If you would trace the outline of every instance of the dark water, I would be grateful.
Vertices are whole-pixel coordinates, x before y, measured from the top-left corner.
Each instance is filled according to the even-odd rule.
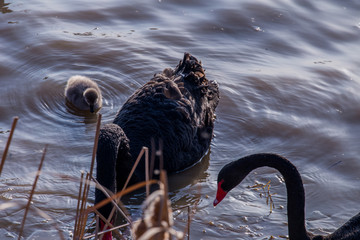
[[[147,1],[74,1],[70,2],[35,0],[31,1],[0,1],[0,135],[1,155],[6,143],[13,116],[20,118],[0,181],[0,203],[25,203],[45,144],[50,144],[33,201],[34,205],[56,220],[65,235],[70,236],[73,228],[80,171],[89,169],[96,124],[94,117],[74,115],[65,105],[63,90],[67,79],[74,74],[86,75],[98,82],[103,92],[104,105],[101,111],[104,123],[111,122],[124,101],[139,87],[164,68],[176,66],[185,51],[202,60],[209,79],[216,79],[220,85],[221,99],[217,112],[215,135],[208,158],[194,168],[171,179],[171,197],[174,209],[198,202],[191,225],[191,239],[262,239],[287,234],[286,195],[284,184],[275,170],[264,168],[253,173],[215,209],[211,206],[215,195],[217,174],[223,165],[245,155],[261,152],[274,152],[288,157],[298,168],[304,181],[306,194],[306,217],[308,229],[315,233],[330,233],[359,211],[360,187],[360,123],[360,2],[356,0],[338,1],[334,0],[224,1],[186,1],[169,0]],[[0,211],[0,239],[16,239],[24,212],[23,204]],[[57,239],[56,231],[52,225],[34,212],[29,212],[24,239]],[[269,216],[269,207],[259,193],[246,187],[256,182],[265,183],[270,180],[276,210]],[[176,228],[183,229],[186,225],[186,209],[176,211]],[[93,202],[93,191],[88,201]]]

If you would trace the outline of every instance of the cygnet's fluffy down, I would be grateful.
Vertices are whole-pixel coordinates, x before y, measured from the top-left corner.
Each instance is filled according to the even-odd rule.
[[[88,110],[92,113],[96,111],[101,108],[102,104],[102,97],[101,92],[98,86],[94,81],[87,77],[78,75],[70,77],[65,88],[65,95],[67,100],[75,107],[80,110]]]

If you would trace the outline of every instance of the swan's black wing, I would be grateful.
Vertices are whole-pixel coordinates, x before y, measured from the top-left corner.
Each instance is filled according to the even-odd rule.
[[[173,172],[185,169],[198,161],[206,152],[209,146],[213,133],[215,111],[219,97],[217,83],[206,80],[204,71],[197,59],[193,57],[189,54],[185,54],[184,58],[174,70],[166,69],[161,73],[156,75],[147,83],[133,94],[123,106],[115,118],[114,123],[119,125],[125,132],[130,142],[130,151],[134,161],[143,146],[147,146],[151,150],[151,137],[157,142],[160,138],[164,144],[163,150],[164,164],[164,168],[169,172]],[[140,172],[143,168],[140,166]]]

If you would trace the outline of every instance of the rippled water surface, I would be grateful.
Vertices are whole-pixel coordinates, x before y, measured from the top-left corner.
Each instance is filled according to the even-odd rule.
[[[224,164],[249,154],[261,152],[272,152],[284,155],[298,167],[304,181],[306,196],[306,220],[308,229],[315,233],[330,233],[359,211],[360,187],[360,93],[360,2],[356,0],[339,1],[335,0],[223,1],[206,0],[200,1],[181,0],[121,1],[47,1],[43,0],[23,1],[0,1],[0,156],[5,146],[13,117],[20,117],[0,180],[0,203],[14,202],[23,203],[27,199],[44,146],[49,143],[48,151],[33,201],[34,205],[56,220],[65,236],[69,238],[73,229],[80,172],[89,170],[96,125],[96,116],[76,114],[65,105],[63,90],[69,77],[76,74],[85,75],[94,79],[103,91],[104,105],[101,110],[103,123],[109,123],[127,98],[156,73],[167,67],[175,67],[185,51],[189,52],[202,61],[209,79],[216,79],[220,86],[221,99],[218,107],[214,138],[208,156],[195,167],[170,179],[172,204],[175,209],[176,227],[182,229],[186,227],[187,211],[181,207],[198,204],[193,212],[190,234],[190,239],[267,239],[271,236],[287,235],[286,193],[284,184],[276,171],[268,168],[259,169],[249,175],[241,185],[234,189],[218,207],[213,208],[212,203],[215,196],[217,174]],[[22,204],[0,211],[0,239],[17,239],[24,210]],[[30,212],[25,226],[24,239],[57,239],[56,231],[49,220],[45,220],[34,212]],[[246,187],[257,182],[266,183],[270,180],[275,208],[269,216],[269,207],[259,193]],[[129,209],[136,216],[137,205],[130,205]],[[93,190],[89,199],[90,204],[94,199]]]

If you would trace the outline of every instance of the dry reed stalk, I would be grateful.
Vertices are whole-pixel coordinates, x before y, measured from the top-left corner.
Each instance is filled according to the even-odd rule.
[[[33,195],[35,191],[36,185],[40,175],[44,159],[47,151],[47,147],[49,147],[46,145],[43,151],[43,153],[39,166],[34,182],[32,188],[28,201],[27,205],[26,206],[24,216],[21,224],[21,228],[19,233],[18,240],[20,240],[23,233],[23,231],[27,215],[29,210]]]
[[[100,128],[102,115],[99,112],[98,116],[96,129],[94,141],[94,145],[93,149],[92,158],[90,169],[90,176],[89,180],[92,176],[94,167],[95,160],[98,144],[98,140],[100,132]]]
[[[156,151],[155,146],[155,142],[154,138],[151,138],[151,157],[150,172],[150,179],[152,179],[154,169],[155,161]]]
[[[0,204],[0,211],[2,211],[8,208],[10,208],[20,205],[14,202],[10,202],[12,203],[4,203]]]
[[[83,188],[83,193],[81,195],[81,188],[82,184],[81,184],[79,193],[78,202],[78,208],[76,216],[74,231],[74,240],[77,239],[81,239],[84,234],[86,223],[88,216],[88,211],[85,211],[86,203],[86,199],[88,198],[88,194],[90,186],[90,182],[91,180],[95,180],[92,175],[95,163],[96,154],[98,145],[98,140],[100,132],[101,120],[102,116],[100,113],[98,116],[95,136],[94,141],[94,145],[92,155],[90,170],[90,172],[86,175],[84,189]],[[128,221],[130,219],[121,211]],[[107,193],[106,190],[104,193],[108,194]],[[97,182],[98,186],[101,186],[98,184]],[[80,205],[80,210],[79,208]]]
[[[175,209],[176,210],[178,210],[182,209],[187,208],[188,216],[187,221],[187,225],[184,230],[184,233],[187,233],[188,235],[187,239],[189,240],[190,238],[190,228],[191,218],[194,213],[191,213],[191,209],[189,205],[186,206]],[[195,208],[196,208],[200,200],[198,199],[195,203]],[[199,193],[200,191],[200,186],[198,187],[199,189]]]
[[[159,213],[159,220],[161,220],[161,216],[163,215],[163,211],[167,211],[165,213],[166,216],[169,216],[168,201],[168,186],[167,175],[165,170],[161,170],[160,175],[160,180],[162,184],[160,185],[160,189],[164,190],[163,191],[163,201],[161,201],[161,205],[160,207],[161,211]],[[169,219],[168,218],[167,221],[169,227],[170,225]],[[160,223],[159,224],[160,226]]]
[[[190,225],[192,217],[195,213],[195,210],[193,213],[189,210],[191,210],[189,205],[188,208],[188,220],[187,227],[184,232],[188,234],[188,240],[190,239]],[[196,209],[199,203],[200,199],[199,197],[195,202],[194,207]],[[201,195],[201,187],[202,186],[198,185],[198,190],[200,197]]]
[[[148,183],[149,179],[149,157],[148,148],[146,148],[145,151],[145,181]],[[150,193],[150,188],[149,184],[147,184],[146,185],[146,196],[148,197]]]
[[[108,232],[116,230],[120,228],[121,228],[131,225],[128,223],[121,225],[117,226],[113,226],[110,222],[109,225],[111,228],[97,233],[97,235],[101,235]],[[107,219],[102,216],[97,210],[94,210],[95,215],[104,221],[106,224],[107,220]],[[82,240],[88,239],[97,236],[94,234],[90,234],[92,235],[84,236],[83,235]],[[121,236],[120,236],[121,238],[123,237]]]
[[[112,223],[111,222],[107,222],[109,221],[99,212],[100,211],[94,210],[94,212],[96,215],[97,216],[102,220],[109,225],[109,227],[113,228],[114,227]]]
[[[53,226],[58,232],[59,233],[59,237],[61,240],[65,240],[65,238],[61,231],[61,230],[55,220],[53,219],[43,211],[39,209],[34,206],[30,206],[32,210],[34,210],[37,214],[45,219],[50,221],[50,222]],[[11,203],[6,203],[0,204],[0,211],[10,208],[14,207],[18,207],[23,206],[22,202],[19,201],[18,203],[14,202],[13,201],[17,201],[16,200],[12,200],[12,202]],[[29,209],[30,211],[30,208]]]
[[[130,172],[128,177],[123,187],[122,191],[124,191],[126,188],[135,170],[143,155],[145,154],[145,166],[146,164],[145,173],[146,179],[147,179],[146,183],[147,197],[149,194],[149,187],[150,185],[148,180],[149,178],[148,170],[149,166],[148,162],[149,162],[148,152],[148,148],[147,147],[143,147],[136,160],[131,171]],[[114,205],[113,209],[108,217],[107,221],[103,221],[105,222],[104,230],[105,229],[110,225],[106,224],[112,219],[114,214],[115,214],[116,209],[120,210],[121,213],[129,223],[133,223],[132,222],[124,212],[119,208],[118,204],[120,200],[121,196],[121,194],[119,198],[112,201]],[[93,178],[92,178],[96,183],[99,187],[99,188],[107,197],[111,199],[110,196],[106,190]],[[100,239],[102,238],[101,236]]]
[[[116,202],[113,200],[112,202],[113,204],[117,209],[130,224],[133,222],[131,220],[118,205],[119,204],[121,204],[121,201]],[[97,188],[102,191],[107,198],[110,198],[111,197],[107,190],[100,184],[99,183],[93,176],[92,179],[96,184],[96,188]],[[113,196],[113,193],[112,194]]]
[[[95,240],[98,240],[99,224],[99,215],[96,214],[96,219],[95,234]]]
[[[168,200],[168,186],[167,175],[165,170],[161,170],[160,175],[160,181],[162,182],[165,196],[166,200]]]
[[[140,183],[135,184],[115,194],[109,198],[105,199],[98,203],[94,206],[87,209],[85,213],[88,214],[96,209],[98,209],[104,206],[109,203],[113,200],[120,198],[120,197],[129,193],[133,191],[143,187],[148,183],[144,182],[140,182]],[[149,180],[149,184],[159,184],[159,181],[157,180]]]
[[[120,226],[115,226],[104,217],[101,213],[96,210],[93,212],[97,215],[95,216],[98,217],[111,229],[107,229],[100,232],[98,232],[98,236],[100,236],[100,240],[103,238],[103,234],[111,231],[116,230],[123,227],[130,225],[130,223],[125,224]],[[118,232],[114,232],[119,238],[124,239],[122,235]],[[98,220],[97,218],[97,223],[95,224],[98,224]],[[84,236],[81,238],[84,239]]]
[[[74,233],[73,240],[75,240],[76,235],[75,232],[77,231],[78,221],[80,209],[80,203],[82,188],[83,184],[84,172],[81,172],[81,175],[80,184],[78,198],[76,214],[75,220]]]
[[[109,221],[100,214],[97,210],[98,209],[113,201],[118,200],[122,196],[127,194],[133,191],[143,187],[147,184],[146,182],[143,182],[133,185],[126,189],[112,196],[111,196],[92,207],[88,207],[86,210],[80,211],[79,218],[85,219],[86,224],[86,220],[89,213],[93,212],[99,216],[104,222],[106,226],[110,226],[112,228],[99,232],[98,235],[101,234],[111,231],[116,230],[120,228],[125,227],[131,224],[131,220],[129,218],[129,223],[119,226],[113,227]],[[95,236],[93,235],[84,237],[86,236],[79,234],[78,234],[74,231],[74,239],[80,239],[84,240],[90,238]],[[159,181],[155,180],[150,180],[148,183],[149,185],[154,184],[159,184]],[[85,226],[80,226],[80,222],[77,231],[82,228],[83,228],[84,230]],[[82,209],[81,207],[80,210]],[[82,233],[84,232],[83,230]],[[77,235],[75,236],[76,233]]]
[[[143,147],[138,156],[133,166],[125,183],[121,192],[123,192],[126,188],[135,170],[143,155],[147,152],[148,152],[148,148],[147,147]],[[108,217],[108,221],[110,221],[115,213],[115,208],[114,206],[109,216]],[[120,196],[116,201],[116,202],[120,200],[122,195],[120,195]],[[104,227],[106,230],[107,226],[107,225],[105,225]],[[146,184],[147,186],[147,183]]]
[[[186,208],[187,210],[188,217],[187,218],[187,225],[184,230],[184,234],[185,233],[189,232],[190,228],[191,216],[190,205],[186,205],[188,206],[185,206],[174,209],[176,211],[181,210]],[[187,239],[189,240],[190,238],[189,234],[190,235],[189,233]],[[177,217],[179,215],[178,213]]]
[[[86,212],[82,211],[84,202],[84,199],[87,199],[87,194],[89,186],[85,184],[84,189],[88,189],[84,193],[82,203],[80,210],[80,215],[82,215],[82,220],[80,226],[79,224],[79,229],[82,229],[80,236],[81,238],[84,232],[86,221],[88,215],[90,211],[87,211],[90,209],[95,212],[99,208],[109,203],[109,202],[113,202],[114,206],[106,222],[105,223],[104,229],[111,225],[109,222],[112,218],[117,208],[131,225],[131,221],[125,213],[119,208],[118,203],[120,200],[121,196],[126,194],[138,188],[133,187],[138,186],[143,187],[143,185],[136,184],[128,189],[126,188],[135,170],[143,155],[145,154],[145,175],[146,179],[145,183],[147,195],[148,197],[150,190],[150,185],[155,183],[158,181],[149,181],[149,165],[148,148],[143,147],[137,158],[131,171],[130,172],[121,192],[117,193],[116,195],[110,196],[106,190],[100,185],[92,175],[95,159],[97,147],[99,133],[100,129],[101,115],[100,113],[97,124],[97,128],[95,137],[94,146],[90,171],[90,173],[86,178],[87,181],[93,180],[97,185],[97,186],[108,198],[99,203],[92,208],[88,208]],[[74,238],[79,235],[75,228],[74,233]],[[161,148],[162,146],[162,142],[160,142]],[[99,212],[99,216],[102,217],[102,216]],[[162,160],[161,163],[162,166]]]
[[[143,207],[143,215],[142,219],[134,224],[132,229],[133,235],[135,239],[153,239],[151,240],[169,239],[171,236],[168,230],[172,227],[171,217],[168,216],[171,212],[171,209],[169,209],[169,202],[166,196],[166,172],[164,176],[164,170],[160,174],[160,190],[155,192],[144,202]]]
[[[83,214],[85,213],[86,205],[88,194],[89,189],[90,185],[89,176],[90,178],[90,173],[87,173],[86,175],[84,189],[83,188],[83,193],[81,201],[80,214],[80,222],[78,232],[78,236],[79,236],[81,240],[82,235],[83,236],[85,229],[88,216],[87,214]]]
[[[124,191],[129,183],[132,176],[133,175],[136,168],[145,152],[147,152],[147,147],[143,147],[140,152],[129,174],[128,178],[127,178],[122,190],[121,191],[121,192]],[[109,222],[111,218],[112,219],[115,213],[115,208],[113,208],[110,213],[109,218],[108,216],[108,220]],[[121,199],[121,195],[120,197],[117,201]],[[108,227],[107,226],[106,224],[104,228]]]
[[[147,147],[143,147],[138,156],[128,177],[123,187],[122,191],[124,191],[126,188],[136,168],[142,157],[148,148]]]
[[[190,206],[187,206],[188,211],[188,215],[187,230],[186,228],[188,235],[187,239],[190,240],[190,224],[191,220],[190,215]]]
[[[174,236],[176,240],[177,239],[184,239],[184,234],[181,232],[177,232],[173,227],[174,224],[172,215],[172,211],[170,203],[168,196],[168,187],[166,171],[161,169],[160,176],[160,184],[159,182],[160,189],[152,194],[145,202],[144,207],[143,218],[135,223],[132,229],[134,238],[140,240],[166,240],[171,240]]]
[[[163,156],[163,142],[161,138],[159,141],[159,146],[158,155],[160,159],[160,164],[159,169],[160,171],[163,170],[164,163]]]
[[[137,240],[148,240],[153,238],[156,234],[168,232],[170,236],[169,235],[169,239],[171,240],[171,236],[176,236],[176,239],[183,239],[183,238],[178,236],[179,234],[175,229],[166,227],[153,227],[145,232],[140,238],[136,239]]]
[[[83,213],[85,212],[86,202],[87,199],[90,186],[90,181],[92,177],[95,161],[98,144],[98,140],[100,132],[101,121],[102,115],[98,114],[96,129],[94,140],[94,144],[93,149],[91,163],[90,168],[90,172],[86,175],[84,187],[82,197],[80,197],[81,189],[80,189],[78,201],[78,207],[81,198],[81,206],[79,211],[80,213],[75,221],[74,235],[74,239],[80,239],[83,234],[85,230],[87,218],[87,215],[84,216]]]
[[[83,189],[80,190],[78,202],[79,208],[79,212],[78,217],[76,221],[76,228],[74,228],[74,235],[73,239],[77,240],[81,239],[81,233],[83,228],[85,228],[84,223],[85,220],[85,224],[87,219],[84,220],[83,212],[85,211],[86,203],[86,196],[87,186],[88,182],[86,178],[89,176],[89,173],[87,173],[85,178],[85,182],[83,184]]]
[[[161,138],[159,141],[159,150],[156,150],[155,143],[155,142],[154,138],[151,138],[151,157],[150,174],[150,179],[152,179],[155,166],[155,159],[157,155],[159,157],[160,167],[159,165],[159,170],[162,170],[163,168],[163,142]]]
[[[160,180],[162,183],[161,187],[163,188],[163,191],[164,195],[163,197],[164,201],[162,203],[163,205],[161,209],[164,209],[161,211],[166,211],[165,215],[169,217],[170,213],[172,218],[172,210],[170,205],[170,210],[168,204],[169,199],[168,194],[169,194],[168,189],[168,183],[167,174],[165,170],[161,169],[160,176]],[[167,223],[169,227],[167,230],[167,231],[170,235],[169,236],[170,240],[172,239],[172,235],[177,236],[177,232],[172,232],[173,230],[171,224],[171,220],[173,219],[167,219]],[[162,146],[161,147],[162,149]]]
[[[1,177],[1,173],[5,162],[6,156],[7,158],[8,149],[9,149],[12,138],[17,122],[19,118],[18,117],[14,117],[11,129],[6,146],[2,156],[2,159],[0,165],[0,175]]]

